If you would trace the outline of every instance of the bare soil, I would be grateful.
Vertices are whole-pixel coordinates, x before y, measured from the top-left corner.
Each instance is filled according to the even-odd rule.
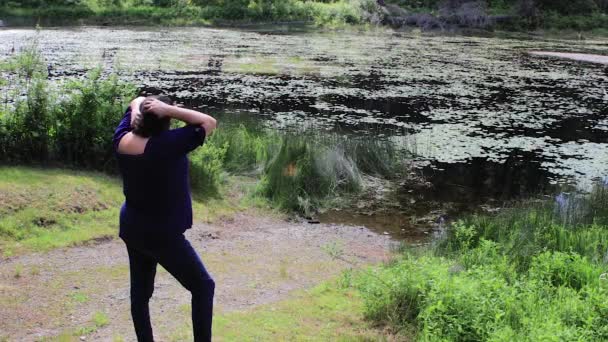
[[[216,313],[225,313],[287,299],[293,291],[311,287],[338,274],[348,268],[377,263],[387,259],[391,243],[389,237],[376,234],[363,227],[292,222],[251,212],[243,212],[212,225],[198,223],[186,234],[216,281]],[[63,335],[73,336],[75,331],[82,329],[82,339],[100,341],[123,339],[127,341],[135,340],[130,316],[128,259],[123,242],[118,239],[99,240],[90,245],[66,248],[45,253],[31,254],[0,261],[0,337],[13,341],[35,341]],[[169,335],[189,320],[190,294],[160,266],[156,278],[155,292],[151,302],[151,313],[156,336],[161,340],[171,339]],[[92,316],[100,312],[108,316],[109,323],[101,327],[95,327]]]

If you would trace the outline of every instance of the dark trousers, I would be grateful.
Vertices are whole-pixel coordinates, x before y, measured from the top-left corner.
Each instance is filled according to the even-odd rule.
[[[149,301],[153,293],[156,268],[158,263],[178,280],[191,294],[192,320],[194,337],[194,341],[211,341],[211,334],[213,303],[215,284],[196,252],[184,235],[180,235],[166,239],[152,240],[144,237],[132,238],[122,237],[127,247],[130,265],[131,299],[131,312],[137,337],[139,342],[153,341],[153,336],[149,311]]]

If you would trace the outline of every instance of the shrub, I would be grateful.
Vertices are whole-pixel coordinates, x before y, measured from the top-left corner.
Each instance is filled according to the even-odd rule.
[[[412,255],[405,255],[393,264],[355,276],[354,286],[358,288],[364,300],[366,317],[380,323],[388,324],[398,331],[405,329],[417,331],[417,341],[516,341],[567,340],[601,341],[606,338],[605,315],[607,308],[605,300],[600,300],[600,293],[606,294],[605,288],[599,285],[598,275],[601,268],[574,254],[548,253],[535,260],[529,277],[526,273],[505,275],[495,262],[477,264],[468,269],[462,269],[449,260],[431,256],[416,257]],[[555,281],[555,272],[561,273],[568,268],[570,276]]]
[[[207,142],[205,146],[196,150],[190,156],[190,180],[192,189],[200,196],[213,197],[219,197],[222,177],[222,161],[225,157],[228,148],[226,144],[222,145],[218,145],[212,142]]]
[[[605,298],[608,288],[606,277],[608,249],[605,209],[601,208],[605,200],[605,184],[600,184],[593,192],[584,196],[557,196],[555,202],[528,202],[496,215],[476,215],[453,224],[447,236],[425,255],[416,257],[411,251],[406,251],[392,263],[362,274],[353,281],[364,299],[366,317],[380,323],[387,324],[397,330],[408,328],[415,330],[417,339],[423,341],[525,341],[558,340],[603,341],[608,338],[607,318],[608,308]]]
[[[56,126],[55,124],[57,154],[66,164],[82,167],[107,170],[114,166],[113,161],[112,143],[110,137],[121,118],[121,114],[127,106],[128,99],[132,98],[135,92],[134,86],[119,81],[115,75],[102,80],[100,68],[90,72],[83,81],[73,81],[68,84],[66,90],[67,95],[58,103]]]
[[[109,170],[113,159],[111,137],[129,98],[135,94],[135,87],[118,80],[116,76],[102,78],[100,70],[94,70],[83,80],[72,80],[65,88],[49,87],[47,80],[46,64],[38,49],[36,41],[34,41],[2,65],[1,71],[11,81],[6,84],[5,91],[11,92],[16,101],[6,104],[4,108],[5,113],[0,117],[0,127],[1,135],[0,162],[39,163],[50,162],[105,170]]]
[[[542,282],[546,282],[554,287],[564,286],[579,290],[588,285],[598,286],[600,276],[602,273],[601,269],[593,265],[585,258],[575,253],[551,252],[545,252],[533,258],[533,260],[529,271],[530,279]]]
[[[48,161],[50,148],[52,148],[51,139],[51,125],[53,118],[53,113],[49,103],[51,94],[48,93],[46,81],[41,79],[32,79],[26,91],[25,98],[18,99],[14,105],[14,110],[4,118],[3,136],[5,133],[2,143],[4,147],[4,153],[0,154],[6,161],[26,163],[35,163]]]

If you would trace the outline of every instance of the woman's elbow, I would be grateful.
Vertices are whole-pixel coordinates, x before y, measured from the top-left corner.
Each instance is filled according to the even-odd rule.
[[[217,120],[213,118],[209,117],[203,124],[203,127],[205,130],[206,135],[211,135],[216,128],[217,126]]]

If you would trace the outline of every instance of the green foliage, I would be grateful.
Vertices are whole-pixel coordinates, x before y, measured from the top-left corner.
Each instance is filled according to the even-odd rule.
[[[535,258],[529,274],[525,273],[504,272],[503,259],[490,259],[465,269],[449,260],[429,255],[418,257],[407,254],[395,263],[359,276],[354,285],[360,290],[364,299],[366,317],[375,321],[389,324],[397,329],[417,330],[417,339],[423,341],[516,341],[571,340],[602,341],[608,337],[605,325],[606,301],[599,298],[608,294],[605,285],[598,284],[602,268],[574,255],[547,252]],[[560,278],[554,279],[555,272],[560,273]]]
[[[255,130],[246,128],[243,124],[238,126],[230,128],[220,128],[210,137],[209,142],[226,147],[226,152],[222,161],[225,169],[230,172],[246,172],[254,170],[262,166],[265,161],[268,157],[268,153],[273,150],[280,144],[280,138],[278,134]]]
[[[418,257],[408,250],[393,263],[363,273],[353,282],[364,298],[366,318],[396,328],[416,331],[418,341],[527,341],[556,340],[603,341],[608,338],[606,323],[608,284],[606,280],[608,245],[605,205],[606,190],[602,184],[586,196],[570,194],[557,196],[555,202],[527,203],[495,215],[476,215],[454,223],[442,241],[424,255]]]
[[[4,109],[7,113],[0,117],[0,159],[19,162],[45,161],[49,156],[50,130],[53,118],[53,112],[49,104],[53,95],[49,93],[46,78],[46,65],[38,50],[35,40],[23,48],[21,52],[0,65],[0,72],[15,76],[6,81],[6,86],[11,85],[14,90],[4,96],[16,98],[13,111],[9,112],[6,105]],[[26,94],[20,94],[16,91],[24,91]]]
[[[534,258],[529,271],[531,279],[541,282],[544,282],[554,287],[566,286],[578,290],[582,289],[585,285],[598,285],[600,276],[602,274],[602,270],[592,264],[585,258],[575,253],[549,252],[544,252]]]
[[[339,25],[349,23],[360,23],[364,21],[365,11],[375,7],[375,0],[347,0],[325,1],[289,0],[54,0],[30,0],[24,3],[0,0],[0,15],[7,17],[41,18],[45,22],[52,24],[84,19],[91,23],[104,22],[133,24],[138,23],[147,25],[156,23],[177,25],[206,23],[217,20],[244,21],[301,21],[312,22],[323,25]]]
[[[22,162],[29,163],[48,160],[51,143],[51,128],[53,117],[52,109],[49,105],[50,95],[47,89],[46,81],[41,79],[34,79],[28,82],[25,97],[17,100],[14,111],[5,116],[1,123],[3,135],[0,138],[0,142],[3,146],[0,152],[0,159],[3,159],[14,162]]]
[[[47,82],[46,65],[37,47],[34,43],[4,64],[2,70],[12,82],[12,92],[17,99],[13,105],[5,105],[6,114],[0,116],[0,162],[23,163],[45,163],[50,162],[109,171],[113,161],[111,137],[129,98],[133,97],[135,90],[133,86],[120,81],[114,75],[103,79],[100,70],[94,70],[83,80],[72,81],[59,88],[51,88]],[[24,88],[25,94],[20,93]]]
[[[346,192],[358,191],[360,184],[360,173],[352,159],[345,155],[342,148],[333,144],[327,146],[317,137],[289,135],[283,137],[278,152],[269,155],[265,168],[261,188],[261,192],[280,207],[284,209],[297,211],[308,214],[311,208],[320,205],[322,201],[330,196]]]
[[[361,180],[362,174],[384,177],[393,177],[403,174],[408,156],[398,152],[391,142],[370,137],[356,138],[346,138],[329,134],[306,134],[302,135],[282,134],[266,130],[249,128],[241,125],[232,127],[220,127],[207,141],[207,147],[214,149],[221,146],[221,153],[208,152],[214,156],[206,156],[205,162],[201,159],[204,152],[192,158],[197,158],[192,164],[199,168],[215,165],[228,172],[241,174],[254,173],[262,177],[258,193],[269,199],[279,207],[288,210],[308,214],[323,204],[325,200],[348,193],[355,193],[361,189]],[[216,174],[206,171],[200,174]],[[212,190],[218,187],[209,185]],[[199,184],[200,180],[192,183]],[[200,190],[205,188],[196,186]]]
[[[503,211],[494,216],[482,215],[473,215],[455,223],[447,233],[447,237],[438,243],[438,251],[447,255],[458,254],[465,250],[476,248],[483,239],[498,242],[515,266],[524,271],[529,266],[532,258],[546,250],[565,252],[575,252],[595,262],[604,262],[608,248],[608,217],[606,199],[607,190],[602,186],[598,186],[587,196],[558,197],[556,202],[528,202]]]
[[[209,141],[204,148],[200,148],[194,151],[190,156],[190,180],[192,189],[199,195],[203,195],[207,197],[219,197],[222,178],[223,166],[223,162],[228,148],[228,144],[219,145]]]
[[[101,79],[101,70],[97,69],[90,72],[85,81],[73,81],[68,84],[65,91],[68,95],[58,104],[55,129],[56,133],[56,151],[67,164],[83,167],[99,169],[107,169],[113,159],[111,136],[121,117],[119,113],[123,112],[127,105],[127,99],[132,98],[135,91],[133,86],[119,81],[117,77],[113,75],[106,79]]]

